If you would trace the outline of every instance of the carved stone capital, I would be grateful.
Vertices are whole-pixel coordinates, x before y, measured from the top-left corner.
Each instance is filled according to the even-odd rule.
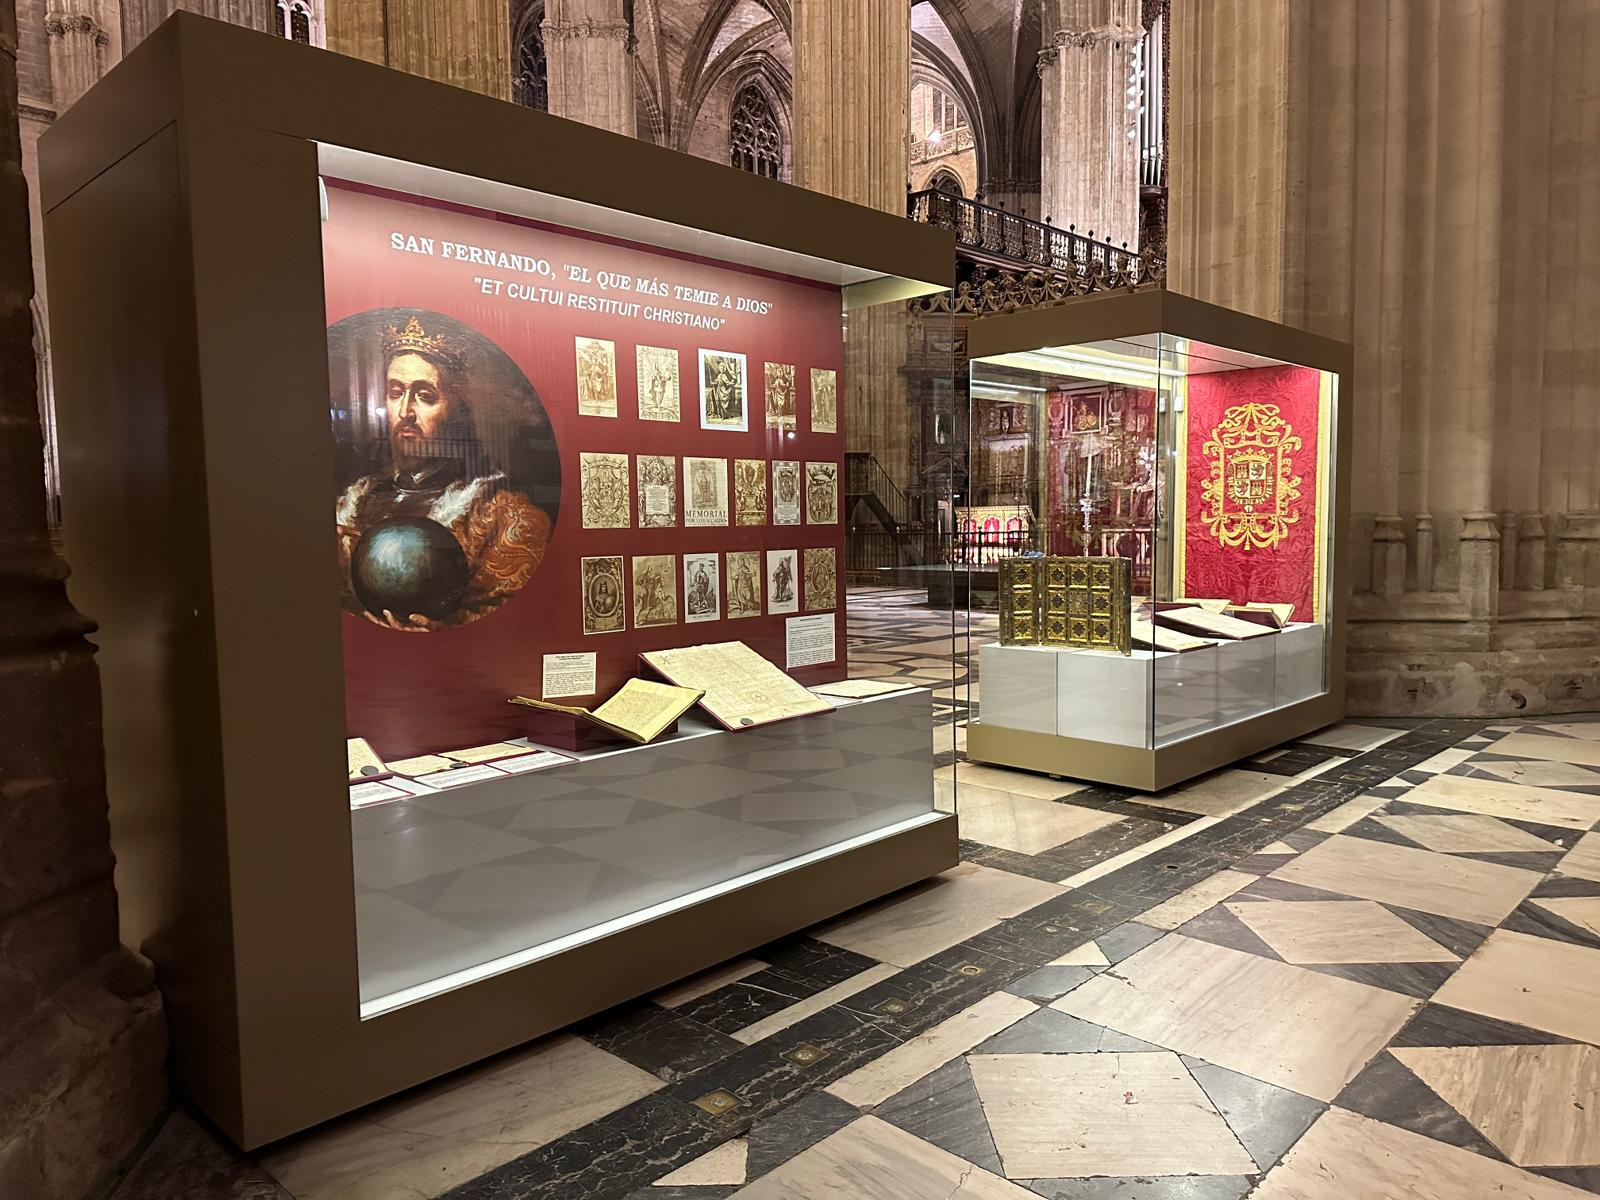
[[[72,33],[91,35],[98,44],[105,44],[107,39],[106,33],[92,16],[84,14],[52,13],[46,16],[44,24],[47,35],[53,38],[63,38]]]
[[[547,20],[541,23],[541,32],[545,41],[596,40],[617,40],[631,45],[632,31],[626,23],[614,23],[587,20],[566,24],[556,24]]]

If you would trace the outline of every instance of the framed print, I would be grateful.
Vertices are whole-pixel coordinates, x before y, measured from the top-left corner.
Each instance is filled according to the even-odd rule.
[[[718,553],[700,553],[683,555],[684,600],[685,620],[690,623],[719,620],[721,616],[721,604]]]
[[[825,611],[835,609],[837,602],[837,566],[835,549],[831,547],[807,548],[804,552],[804,592],[805,608],[807,612]]]
[[[813,433],[837,433],[837,373],[831,369],[812,368],[810,372],[811,388],[810,428]]]
[[[727,615],[729,619],[749,617],[759,617],[762,613],[762,567],[760,551],[739,551],[726,554],[727,588]]]
[[[678,505],[676,459],[672,456],[638,455],[636,459],[636,471],[638,479],[638,528],[671,528],[676,526]]]
[[[589,529],[629,528],[631,502],[628,455],[622,454],[581,452],[579,456],[582,527]]]
[[[767,610],[769,614],[795,613],[799,611],[799,580],[797,572],[797,550],[770,550],[766,552]]]
[[[794,461],[773,461],[772,468],[773,524],[778,525],[797,525],[801,523],[800,511],[801,501],[801,463]]]
[[[580,415],[617,418],[615,345],[613,341],[577,336],[575,343],[577,374],[578,411]]]
[[[676,624],[678,620],[677,575],[676,555],[666,555],[635,556],[632,560],[632,600],[635,629]]]
[[[728,522],[728,493],[727,460],[722,458],[705,458],[685,457],[684,462],[685,484],[684,516],[686,526],[726,526]]]
[[[641,420],[677,423],[680,419],[680,396],[678,354],[674,349],[638,345],[636,349],[636,370],[638,413]]]
[[[742,353],[701,349],[698,353],[700,374],[700,421],[702,429],[743,432],[748,430],[748,388],[746,356]]]
[[[806,520],[808,524],[837,524],[839,519],[838,506],[838,465],[832,462],[807,462],[806,467]]]
[[[793,431],[796,427],[795,365],[767,362],[764,366],[766,424],[770,428]]]
[[[765,460],[735,459],[734,468],[735,523],[742,526],[761,526],[767,523],[767,466]]]
[[[619,556],[581,558],[580,565],[584,635],[623,632],[626,627],[623,585],[623,559]]]

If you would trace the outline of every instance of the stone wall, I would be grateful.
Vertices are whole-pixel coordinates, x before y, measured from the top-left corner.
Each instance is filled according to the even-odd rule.
[[[101,1189],[137,1148],[165,1103],[165,1026],[148,963],[119,947],[104,783],[97,674],[86,632],[92,627],[71,608],[64,589],[65,568],[49,546],[43,480],[43,447],[36,390],[30,224],[21,219],[0,222],[0,729],[0,970],[0,1196],[46,1200],[77,1200]],[[21,216],[28,210],[21,156],[16,70],[16,5],[0,1],[0,211]]]
[[[1593,65],[1600,57],[1600,5],[1457,0],[1448,5],[1402,0],[1174,0],[1172,29],[1170,275],[1173,288],[1349,341],[1355,346],[1354,528],[1345,563],[1354,584],[1349,669],[1351,709],[1362,713],[1469,715],[1600,708],[1600,233],[1600,91],[1593,87]]]

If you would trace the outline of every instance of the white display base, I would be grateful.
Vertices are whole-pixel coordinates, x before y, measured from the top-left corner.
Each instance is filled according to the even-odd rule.
[[[986,725],[1139,748],[1159,747],[1311,698],[1324,691],[1325,627],[1317,625],[1291,625],[1273,636],[1228,642],[1182,653],[1136,650],[1127,656],[1100,651],[1030,646],[983,645],[980,649],[981,721]]]

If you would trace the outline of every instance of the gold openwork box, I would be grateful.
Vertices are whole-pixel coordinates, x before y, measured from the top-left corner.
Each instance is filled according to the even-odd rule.
[[[1344,621],[1349,583],[1342,550],[1349,511],[1350,352],[1348,346],[1159,289],[1102,293],[1051,307],[977,320],[970,328],[970,489],[1025,532],[1028,555],[1000,559],[998,639],[973,642],[983,689],[967,734],[971,759],[1155,791],[1336,721],[1344,713]]]
[[[1119,557],[1081,557],[1039,556],[1004,559],[999,566],[1001,606],[1000,637],[1002,644],[1064,646],[1130,654],[1130,620],[1129,561]]]

